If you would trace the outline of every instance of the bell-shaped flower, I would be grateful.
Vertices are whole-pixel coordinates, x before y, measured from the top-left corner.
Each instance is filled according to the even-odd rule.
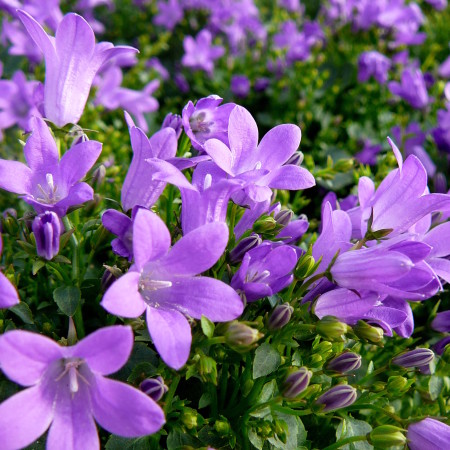
[[[98,330],[71,347],[62,347],[47,337],[27,331],[15,330],[5,333],[0,339],[0,365],[6,376],[13,381],[28,388],[9,398],[0,405],[0,440],[2,449],[9,450],[28,447],[49,429],[46,448],[50,450],[61,449],[62,442],[66,450],[87,449],[101,449],[95,421],[103,428],[114,434],[125,437],[139,437],[157,432],[165,422],[163,411],[151,398],[136,388],[121,382],[105,377],[116,372],[127,362],[133,348],[133,333],[130,326],[113,326]]]
[[[18,294],[16,289],[4,274],[0,272],[0,308],[8,308],[13,306],[19,303],[19,299]],[[0,256],[2,251],[3,245],[2,239],[0,234]]]
[[[18,11],[18,15],[33,40],[44,54],[46,66],[44,101],[45,117],[60,127],[70,123],[77,123],[82,115],[95,75],[102,65],[111,58],[126,52],[137,52],[134,48],[126,46],[115,46],[108,42],[95,43],[95,36],[91,27],[81,16],[71,13],[65,16],[59,25],[54,38],[48,35],[39,23],[25,11]]]
[[[450,426],[437,420],[431,418],[427,418],[417,422],[413,423],[409,425],[407,435],[409,450],[441,450],[447,448],[450,441]]]
[[[46,123],[41,118],[32,118],[32,134],[28,139],[24,148],[24,152],[27,165],[16,161],[0,160],[0,188],[21,195],[26,202],[33,206],[37,213],[52,211],[61,217],[65,215],[69,207],[81,204],[93,198],[93,190],[87,183],[79,182],[86,174],[100,155],[102,146],[100,142],[94,141],[80,142],[69,149],[60,160],[56,144]]]
[[[203,315],[215,322],[229,321],[239,317],[243,310],[242,301],[234,289],[219,280],[207,277],[196,276],[212,267],[224,252],[228,241],[228,229],[225,223],[217,222],[209,223],[190,232],[183,237],[170,249],[170,233],[163,221],[154,213],[145,209],[138,209],[133,226],[133,249],[135,262],[130,271],[117,280],[106,292],[101,303],[107,311],[120,316],[134,318],[146,312],[147,324],[154,345],[164,361],[172,368],[179,369],[185,364],[189,356],[192,338],[190,326],[187,317],[198,319]]]
[[[300,166],[290,164],[283,165],[297,151],[301,138],[301,131],[298,126],[291,124],[283,124],[272,129],[266,134],[258,145],[258,129],[255,121],[249,112],[243,107],[237,106],[231,111],[228,128],[229,147],[217,139],[211,139],[205,142],[204,149],[216,164],[232,178],[245,181],[246,185],[244,189],[233,196],[233,200],[237,203],[243,205],[253,202],[261,202],[270,200],[272,193],[272,189],[281,189],[296,190],[309,188],[315,185],[315,181],[311,173]]]
[[[428,105],[430,101],[422,72],[418,69],[410,67],[404,69],[401,76],[401,82],[392,81],[388,83],[388,87],[392,94],[399,96],[409,103],[413,108],[422,109]]]
[[[46,211],[45,213],[39,215],[33,220],[32,227],[36,243],[37,254],[45,259],[50,260],[58,254],[60,241],[61,227],[61,221],[55,212]]]
[[[288,286],[293,280],[292,272],[297,262],[298,258],[297,253],[294,248],[284,244],[276,245],[267,241],[247,252],[243,259],[241,266],[231,280],[231,286],[243,295],[247,302],[255,301],[264,297],[273,295]]]

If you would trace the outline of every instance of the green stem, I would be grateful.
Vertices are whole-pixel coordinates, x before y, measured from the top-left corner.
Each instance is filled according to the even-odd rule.
[[[236,220],[237,208],[237,204],[233,204],[231,211],[230,224],[230,228],[229,226],[230,232],[230,237],[229,248],[233,248],[235,244],[235,238],[234,229]]]
[[[164,411],[166,418],[171,409],[173,397],[174,397],[177,387],[181,379],[181,375],[176,375],[173,379],[171,383],[165,400]]]
[[[219,402],[219,406],[222,410],[224,407],[227,390],[228,378],[228,369],[229,365],[228,363],[224,363],[222,367],[219,390],[220,392]]]
[[[360,379],[358,383],[360,385],[362,385],[367,381],[379,374],[385,372],[388,368],[388,366],[386,365],[374,371]]]
[[[273,405],[271,410],[277,411],[282,413],[299,417],[300,416],[304,416],[312,414],[312,411],[309,409],[301,410],[297,410],[286,407],[285,407],[278,405]]]
[[[70,242],[72,249],[72,280],[79,284],[79,254],[80,248],[78,240],[75,234],[76,233],[72,233],[70,237]],[[72,225],[69,218],[66,215],[62,220],[66,231],[69,231],[73,229]]]
[[[403,419],[396,415],[387,411],[381,407],[371,404],[356,404],[358,405],[353,405],[346,407],[346,411],[358,410],[371,409],[384,414],[403,425]]]
[[[336,443],[329,446],[323,449],[324,450],[333,450],[338,449],[348,444],[355,442],[361,441],[365,441],[367,440],[366,436],[353,436],[337,441]]]
[[[172,221],[172,210],[173,204],[174,190],[172,185],[168,185],[168,193],[166,205],[166,224],[170,229],[170,225]]]

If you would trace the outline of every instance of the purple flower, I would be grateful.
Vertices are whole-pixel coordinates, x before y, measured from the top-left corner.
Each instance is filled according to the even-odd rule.
[[[361,366],[361,356],[355,353],[351,352],[344,352],[331,360],[327,364],[327,369],[335,372],[344,373],[359,369]]]
[[[164,361],[172,368],[179,369],[185,364],[189,356],[192,338],[187,316],[199,319],[204,315],[213,321],[228,321],[236,318],[243,312],[243,305],[239,296],[231,287],[220,281],[212,278],[194,276],[207,270],[215,264],[226,248],[228,237],[228,228],[224,223],[216,222],[207,224],[185,235],[170,249],[170,233],[164,223],[156,214],[141,208],[136,214],[133,229],[133,250],[135,262],[130,271],[116,281],[105,294],[101,304],[108,312],[125,317],[138,317],[146,311],[148,329],[154,344]]]
[[[393,358],[392,361],[393,364],[406,368],[411,368],[424,366],[429,364],[434,358],[434,353],[432,350],[424,348],[417,348],[417,349],[407,352]]]
[[[279,0],[278,2],[280,6],[290,12],[294,12],[303,13],[305,8],[304,5],[300,5],[300,0]]]
[[[179,0],[166,0],[168,1],[159,0],[157,3],[158,13],[153,19],[153,23],[156,25],[162,26],[169,30],[173,30],[173,29],[183,18],[183,9],[181,5]]]
[[[445,333],[446,332],[450,332],[450,311],[445,311],[437,314],[433,321],[432,320],[431,326],[434,330]]]
[[[268,320],[268,324],[267,325],[270,330],[278,330],[282,328],[289,323],[291,317],[294,310],[292,306],[288,303],[283,303],[276,306],[272,312]]]
[[[234,75],[231,79],[231,92],[236,96],[240,98],[246,98],[250,91],[250,82],[247,76],[243,75]]]
[[[27,13],[23,11],[18,11],[19,16],[31,37],[45,55],[46,67],[44,102],[46,118],[61,127],[69,123],[77,123],[82,115],[90,90],[92,83],[97,72],[104,63],[113,57],[125,52],[136,52],[137,50],[131,47],[123,46],[114,47],[112,43],[104,42],[95,45],[95,35],[89,24],[80,16],[76,14],[67,14],[59,25],[54,38],[47,35],[41,25]]]
[[[448,3],[447,0],[424,0],[436,9],[440,11],[445,9],[446,8]]]
[[[214,61],[222,56],[226,52],[223,46],[212,46],[212,34],[207,30],[202,30],[195,39],[190,36],[185,36],[183,43],[185,53],[181,60],[182,65],[188,68],[196,70],[204,70],[207,74],[212,75],[214,67]]]
[[[144,114],[156,111],[159,107],[159,103],[152,95],[160,84],[159,80],[154,80],[149,83],[140,91],[125,88],[121,87],[122,79],[122,72],[119,67],[113,66],[100,77],[97,77],[96,84],[98,88],[95,99],[95,104],[100,104],[109,110],[124,109],[133,115],[136,119],[139,127],[148,132],[148,126]]]
[[[242,191],[235,193],[232,200],[241,205],[249,204],[253,201],[258,203],[270,200],[272,193],[272,189],[281,189],[296,190],[309,188],[315,185],[315,181],[312,175],[304,168],[293,165],[283,165],[295,152],[300,144],[301,132],[298,126],[291,124],[280,125],[272,129],[266,134],[258,145],[258,129],[256,123],[250,113],[244,107],[236,106],[231,113],[228,126],[229,147],[217,139],[210,139],[203,144],[205,150],[216,164],[232,178],[245,181],[246,186]]]
[[[37,254],[45,259],[50,260],[59,253],[59,243],[61,231],[61,227],[60,218],[53,212],[47,211],[44,213],[39,215],[33,220],[32,227],[36,243]]]
[[[450,153],[450,106],[445,110],[438,110],[437,116],[437,120],[438,126],[432,130],[432,134],[436,144],[439,150],[445,152]]]
[[[357,393],[356,389],[351,386],[347,385],[338,385],[333,387],[320,396],[315,402],[320,405],[324,405],[322,412],[328,412],[347,407],[355,402],[357,397]]]
[[[43,85],[39,82],[33,81],[27,82],[25,75],[22,71],[16,71],[11,80],[0,80],[0,130],[8,128],[16,124],[28,133],[31,129],[30,124],[32,116],[41,117],[39,109],[43,101]]]
[[[42,118],[32,118],[31,124],[32,132],[25,145],[24,152],[27,165],[16,161],[0,160],[0,188],[17,194],[21,194],[26,202],[33,206],[38,213],[52,211],[61,217],[65,215],[69,207],[81,204],[93,198],[93,190],[87,183],[79,182],[86,174],[100,155],[102,146],[98,141],[87,141],[76,144],[65,153],[60,160],[57,147],[48,127]]]
[[[422,72],[418,69],[411,67],[406,67],[401,74],[401,82],[392,81],[388,83],[388,87],[392,94],[399,96],[409,103],[413,108],[422,109],[428,105],[430,101]]]
[[[370,140],[366,139],[364,141],[364,146],[362,150],[355,155],[355,157],[359,162],[363,164],[374,165],[376,164],[376,157],[378,153],[382,150],[382,145],[375,145],[371,144]]]
[[[310,380],[312,376],[312,372],[305,367],[300,367],[299,369],[289,374],[283,383],[282,394],[286,399],[294,399],[302,393],[308,386]]]
[[[288,286],[293,280],[292,272],[297,262],[298,258],[296,251],[291,247],[287,245],[276,245],[267,241],[254,248],[247,252],[238,271],[236,272],[231,281],[231,286],[243,295],[247,302],[251,302],[260,299],[264,297],[273,295]]]
[[[13,306],[19,303],[19,299],[18,294],[16,289],[13,285],[4,274],[0,272],[0,308],[8,308]],[[2,239],[0,234],[0,256],[2,251],[3,245]]]
[[[438,341],[433,347],[436,354],[441,355],[443,354],[446,348],[446,346],[450,344],[450,335],[449,335]]]
[[[191,140],[193,147],[197,150],[203,150],[204,143],[209,139],[214,138],[219,140],[228,145],[228,123],[231,112],[236,105],[233,103],[219,104],[224,100],[216,95],[212,95],[205,98],[199,99],[195,105],[190,101],[183,109],[182,114],[182,121],[185,132]]]
[[[155,378],[150,378],[146,379],[140,384],[140,388],[143,392],[149,396],[156,402],[158,402],[168,390],[168,388],[165,384],[163,379],[160,375]]]
[[[0,404],[0,438],[3,450],[27,447],[49,429],[46,448],[50,450],[60,449],[62,441],[67,449],[101,449],[94,418],[102,428],[117,435],[127,437],[137,437],[157,432],[165,422],[163,411],[152,399],[140,391],[126,384],[104,377],[119,370],[130,356],[133,345],[133,335],[131,327],[113,326],[98,330],[71,347],[62,347],[47,337],[31,332],[19,330],[9,331],[0,338],[0,364],[5,375],[13,381],[27,388]]]
[[[448,443],[450,442],[450,426],[431,418],[427,418],[423,420],[409,425],[407,435],[409,450],[442,450],[448,447]]]
[[[380,53],[376,51],[368,51],[361,54],[358,60],[358,81],[363,82],[368,81],[372,75],[380,84],[386,83],[388,76],[388,72],[391,66],[391,62],[389,58]]]
[[[171,128],[175,130],[176,136],[178,140],[181,135],[182,131],[182,119],[180,115],[171,113],[168,113],[164,119],[164,120],[161,126],[161,129],[166,128]]]

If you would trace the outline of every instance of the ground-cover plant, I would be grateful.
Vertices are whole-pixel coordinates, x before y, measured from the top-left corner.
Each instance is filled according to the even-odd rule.
[[[450,442],[449,409],[450,328],[448,286],[450,279],[450,196],[447,192],[450,113],[448,2],[327,1],[321,2],[236,0],[211,2],[198,0],[0,1],[2,32],[0,96],[0,205],[1,215],[0,335],[0,449],[191,449],[364,449],[377,448],[441,450]]]

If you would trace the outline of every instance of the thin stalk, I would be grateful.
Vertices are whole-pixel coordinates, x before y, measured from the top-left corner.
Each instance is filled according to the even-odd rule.
[[[181,379],[181,375],[176,375],[173,379],[171,384],[170,385],[169,390],[166,396],[164,408],[164,412],[166,417],[170,410],[172,403],[173,398],[175,394],[177,387]]]
[[[366,436],[353,436],[337,441],[336,443],[329,446],[323,449],[324,450],[333,450],[338,449],[348,444],[355,442],[361,441],[365,441],[367,440]]]
[[[384,414],[391,418],[395,421],[401,423],[399,424],[403,424],[403,419],[396,415],[385,410],[381,407],[371,404],[360,404],[356,405],[353,405],[345,407],[347,411],[358,410],[371,409]]]

